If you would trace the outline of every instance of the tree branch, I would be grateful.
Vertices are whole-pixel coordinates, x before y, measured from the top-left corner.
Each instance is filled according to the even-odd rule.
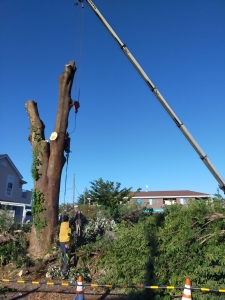
[[[31,128],[30,127],[31,135],[32,135],[31,138],[27,138],[32,142],[34,141],[34,129],[35,129],[37,136],[38,134],[41,140],[45,140],[44,130],[45,126],[41,119],[40,118],[37,106],[37,103],[32,100],[30,100],[26,102],[25,107],[27,111],[30,122]]]
[[[210,233],[212,234],[208,234],[204,236],[199,238],[199,239],[196,240],[199,241],[202,240],[201,242],[200,241],[200,245],[204,243],[209,239],[217,234],[218,233]],[[225,232],[225,230],[221,230],[219,234],[224,234]],[[205,240],[203,240],[202,239],[203,239]]]

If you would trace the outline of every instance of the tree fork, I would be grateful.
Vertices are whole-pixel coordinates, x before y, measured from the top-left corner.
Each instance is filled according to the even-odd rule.
[[[66,160],[64,154],[65,142],[65,138],[67,134],[68,120],[69,112],[73,105],[73,101],[71,98],[71,91],[76,68],[73,60],[66,65],[63,73],[59,77],[59,91],[58,106],[54,130],[57,134],[57,138],[49,142],[45,139],[44,130],[45,126],[40,118],[38,110],[37,103],[32,100],[28,101],[25,106],[27,111],[30,122],[30,134],[28,138],[32,145],[33,152],[38,144],[38,158],[39,164],[35,166],[37,168],[38,176],[34,183],[34,188],[44,194],[44,202],[43,204],[45,209],[42,213],[47,222],[45,227],[38,233],[34,225],[33,224],[31,235],[29,252],[35,256],[38,255],[50,247],[55,238],[58,221],[58,209],[60,184],[62,169]]]

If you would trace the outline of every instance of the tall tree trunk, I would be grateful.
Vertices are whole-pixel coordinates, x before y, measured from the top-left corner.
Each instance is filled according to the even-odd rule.
[[[44,130],[45,126],[40,118],[37,106],[37,103],[31,100],[26,103],[26,108],[30,122],[30,132],[29,139],[32,145],[33,157],[32,174],[34,178],[34,191],[39,202],[33,202],[33,208],[36,212],[33,216],[35,221],[32,228],[29,251],[32,255],[37,255],[48,249],[54,240],[58,221],[58,211],[60,184],[62,169],[66,161],[64,153],[68,136],[67,130],[68,124],[68,118],[70,110],[73,105],[73,102],[71,98],[71,90],[76,69],[74,61],[66,65],[64,71],[59,78],[59,92],[58,107],[54,131],[55,137],[50,139],[50,141],[45,140]]]

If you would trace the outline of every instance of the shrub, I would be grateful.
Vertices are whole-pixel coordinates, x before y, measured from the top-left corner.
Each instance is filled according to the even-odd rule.
[[[225,228],[224,201],[215,201],[207,203],[201,200],[195,201],[189,203],[188,208],[181,205],[172,205],[168,207],[165,216],[165,220],[163,225],[159,230],[157,234],[157,254],[154,259],[155,275],[155,284],[160,285],[183,285],[186,277],[190,278],[193,286],[202,286],[210,288],[224,288],[225,280],[225,261],[224,257],[225,251]],[[208,296],[200,292],[194,292],[194,299],[217,299],[223,295],[212,294]],[[166,291],[160,292],[156,299],[167,299],[175,294],[180,296],[182,292]]]

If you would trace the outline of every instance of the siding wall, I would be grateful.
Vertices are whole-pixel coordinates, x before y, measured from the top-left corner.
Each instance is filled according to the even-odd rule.
[[[22,207],[13,207],[13,202],[16,203],[30,204],[31,202],[31,192],[26,190],[22,189],[21,179],[18,173],[8,160],[8,159],[4,157],[4,158],[0,159],[0,199],[1,201],[12,202],[12,207],[9,207],[10,210],[15,210],[15,219],[19,220],[22,219]],[[14,179],[11,196],[6,194],[7,185],[8,181],[8,176],[12,176]]]
[[[141,200],[141,204],[140,205],[144,207],[150,208],[157,209],[165,207],[165,206],[164,202],[165,198],[143,198],[139,197],[141,198],[135,199],[131,199],[131,201],[137,203],[137,201],[138,199]],[[177,198],[173,198],[177,204],[181,204],[181,199],[185,199],[186,200],[190,199],[195,200],[195,198],[193,198],[187,197],[189,198],[181,197],[175,197]],[[149,203],[149,199],[151,199],[153,200],[153,204],[151,206]],[[170,200],[168,199],[166,198],[166,200]]]

